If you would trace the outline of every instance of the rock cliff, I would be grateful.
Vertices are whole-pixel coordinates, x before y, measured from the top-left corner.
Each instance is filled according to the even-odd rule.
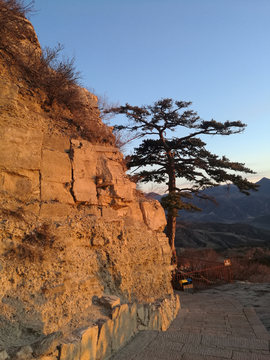
[[[153,302],[172,294],[171,279],[171,251],[163,231],[166,224],[164,212],[158,201],[148,201],[136,191],[136,186],[125,173],[122,155],[114,145],[114,138],[110,129],[100,121],[96,97],[82,88],[77,88],[80,98],[80,110],[73,111],[56,103],[49,107],[44,100],[47,96],[40,90],[33,89],[17,69],[2,61],[0,65],[0,220],[0,316],[5,332],[6,340],[28,334],[45,334],[59,330],[72,329],[89,324],[94,305],[93,300],[105,294],[117,295],[124,302]],[[41,52],[34,30],[26,19],[27,33],[19,43],[22,57],[27,45],[35,46],[36,54]],[[85,136],[85,126],[92,137],[99,139],[91,142],[91,136]]]

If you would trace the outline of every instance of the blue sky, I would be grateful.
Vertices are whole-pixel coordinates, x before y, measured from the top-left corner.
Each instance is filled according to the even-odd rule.
[[[102,94],[106,93],[110,100],[124,105],[127,102],[132,105],[150,104],[161,98],[172,98],[176,100],[193,101],[192,108],[205,120],[214,119],[218,121],[240,120],[248,125],[244,133],[227,137],[206,137],[207,149],[221,156],[226,155],[230,160],[241,162],[258,173],[247,177],[254,182],[263,177],[270,177],[270,41],[270,0],[112,0],[35,0],[35,7],[38,11],[30,19],[36,30],[41,46],[54,46],[60,43],[65,45],[64,54],[71,58],[75,53],[77,70],[81,71],[83,76],[82,86],[94,88],[97,93]],[[116,117],[111,123],[123,120]]]

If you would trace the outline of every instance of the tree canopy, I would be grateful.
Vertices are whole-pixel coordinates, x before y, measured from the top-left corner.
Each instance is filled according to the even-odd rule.
[[[116,114],[125,114],[129,121],[128,125],[121,125],[115,126],[116,131],[125,129],[139,133],[143,139],[140,145],[134,149],[134,153],[128,159],[127,168],[136,167],[135,173],[140,182],[147,182],[166,183],[168,194],[161,203],[168,212],[167,237],[174,252],[174,244],[176,217],[179,209],[185,209],[189,211],[199,211],[200,209],[185,200],[197,196],[203,199],[215,200],[207,197],[201,190],[224,183],[236,185],[242,193],[249,195],[249,190],[256,190],[258,186],[242,177],[239,173],[254,173],[251,169],[247,168],[245,164],[231,161],[225,156],[218,156],[205,149],[206,143],[199,137],[203,135],[219,135],[226,136],[243,132],[247,125],[239,121],[227,121],[223,123],[212,119],[207,121],[200,118],[196,112],[187,108],[193,103],[181,101],[174,101],[170,99],[161,99],[153,104],[140,107],[127,105],[113,108],[110,111]],[[190,187],[179,188],[176,183],[176,178],[183,178],[190,182]],[[177,138],[170,135],[177,130]],[[179,136],[182,127],[183,136]],[[183,128],[189,129],[183,132]]]

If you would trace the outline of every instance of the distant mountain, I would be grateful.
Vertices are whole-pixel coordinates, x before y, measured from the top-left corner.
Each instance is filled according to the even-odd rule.
[[[270,247],[270,231],[256,228],[250,225],[237,223],[238,224],[210,223],[194,223],[184,222],[177,222],[175,242],[176,247],[207,248],[222,250],[230,248],[249,247]]]
[[[257,217],[251,220],[248,220],[244,223],[248,223],[248,224],[258,228],[269,230],[270,230],[270,213],[269,215],[265,215],[263,216]]]
[[[218,206],[209,201],[207,203],[196,198],[191,201],[203,210],[202,212],[190,213],[184,210],[179,211],[179,216],[177,220],[175,247],[210,248],[220,250],[242,247],[270,247],[270,179],[266,178],[262,178],[258,183],[260,187],[258,191],[254,191],[248,196],[239,192],[238,188],[232,184],[228,190],[226,185],[212,188],[204,190],[204,193],[215,198]],[[160,201],[162,196],[151,192],[150,197]]]
[[[180,220],[196,222],[214,222],[227,223],[244,222],[262,228],[268,229],[267,222],[268,217],[257,221],[256,218],[263,217],[269,215],[270,217],[270,179],[266,178],[262,178],[258,183],[260,186],[259,191],[251,191],[251,195],[247,196],[239,192],[238,188],[233,185],[230,186],[229,193],[226,185],[212,188],[204,190],[204,193],[215,198],[218,204],[218,206],[208,200],[208,202],[202,201],[197,198],[192,199],[192,203],[202,209],[202,212],[190,213],[184,210],[179,211]],[[155,198],[160,200],[161,196],[156,194]]]

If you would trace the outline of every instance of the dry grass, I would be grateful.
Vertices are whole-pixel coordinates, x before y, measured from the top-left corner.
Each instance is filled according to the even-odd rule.
[[[224,259],[230,258],[232,265],[234,280],[247,281],[253,283],[257,283],[270,282],[270,250],[265,248],[261,248],[245,249],[241,248],[238,254],[238,250],[232,251],[228,251],[219,253],[211,249],[197,250],[199,249],[189,248],[181,252],[180,256],[184,258],[199,259],[201,261],[196,261],[194,260],[190,266],[197,270],[203,263],[205,266],[210,267],[207,263],[204,264],[203,261],[211,261],[223,263]]]
[[[235,280],[248,281],[253,283],[257,283],[270,282],[270,266],[263,264],[264,258],[260,259],[250,259],[247,257],[243,259],[241,258],[231,258],[233,268],[234,278]]]
[[[4,219],[5,218],[11,218],[16,219],[20,221],[25,221],[24,217],[24,213],[23,209],[20,209],[20,208],[15,211],[13,210],[2,208],[0,208],[0,212]]]
[[[43,224],[38,228],[37,228],[29,234],[28,234],[23,238],[21,243],[17,243],[13,242],[10,244],[12,245],[8,250],[5,255],[6,260],[28,263],[36,263],[44,261],[49,252],[52,250],[55,239],[55,237],[51,234],[50,229],[48,224]]]
[[[25,83],[25,86],[32,95],[40,101],[41,106],[48,115],[51,116],[55,123],[59,123],[59,113],[63,114],[67,111],[70,114],[69,119],[76,128],[76,133],[72,136],[79,136],[93,143],[106,143],[115,144],[115,137],[108,127],[99,123],[99,114],[94,111],[87,109],[81,95],[81,91],[80,84],[81,74],[76,70],[74,57],[70,59],[64,56],[60,57],[63,46],[59,44],[53,48],[47,47],[41,50],[35,37],[30,23],[25,17],[33,12],[33,2],[25,6],[21,0],[0,0],[0,58],[3,64],[15,82],[19,79]],[[62,119],[67,118],[62,115]],[[59,111],[55,110],[59,107]]]

